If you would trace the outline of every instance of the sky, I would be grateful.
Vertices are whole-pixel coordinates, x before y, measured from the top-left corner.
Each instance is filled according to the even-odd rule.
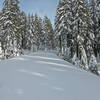
[[[54,24],[54,21],[56,13],[56,7],[58,3],[59,0],[18,0],[20,1],[20,5],[19,5],[21,10],[28,14],[29,13],[37,13],[39,15],[43,18],[44,15],[45,17],[45,15],[49,17],[51,20],[52,24]],[[2,5],[4,1],[5,0],[0,0],[0,11],[2,9]]]

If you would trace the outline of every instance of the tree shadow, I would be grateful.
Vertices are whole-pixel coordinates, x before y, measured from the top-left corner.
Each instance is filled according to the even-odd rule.
[[[29,75],[30,75],[42,78],[47,78],[47,76],[46,75],[42,73],[29,71],[24,69],[20,69],[16,71],[19,71],[17,72],[25,73]]]

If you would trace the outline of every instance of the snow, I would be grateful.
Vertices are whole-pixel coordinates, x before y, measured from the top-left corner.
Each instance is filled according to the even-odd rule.
[[[82,70],[75,67],[69,63],[57,57],[54,53],[50,52],[38,52],[36,53],[30,54],[26,53],[25,55],[0,62],[0,100],[99,100],[100,98],[100,78],[96,76],[95,75]]]

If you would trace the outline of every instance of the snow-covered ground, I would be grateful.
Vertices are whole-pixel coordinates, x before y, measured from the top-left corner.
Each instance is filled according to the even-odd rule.
[[[100,77],[98,77],[92,74],[81,70],[76,68],[67,62],[59,58],[53,53],[41,52],[36,52],[38,53],[31,54],[27,54],[23,56],[17,57],[9,60],[1,61],[0,64],[0,100],[100,100]]]

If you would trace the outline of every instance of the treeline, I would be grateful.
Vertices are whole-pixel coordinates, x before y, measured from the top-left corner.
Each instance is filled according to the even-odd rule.
[[[59,0],[59,5],[58,3],[55,21],[55,29],[54,31],[50,20],[46,15],[43,19],[38,15],[36,14],[30,14],[26,15],[23,11],[21,11],[18,5],[19,5],[19,1],[17,0],[5,0],[3,4],[3,7],[0,13],[0,59],[7,59],[22,54],[24,49],[26,49],[30,50],[34,52],[38,50],[44,50],[57,49],[59,55],[63,57],[63,59],[64,59],[76,65],[85,69],[89,69],[91,66],[97,69],[96,63],[96,59],[99,58],[100,60],[100,1],[98,0]]]
[[[90,65],[91,66],[95,66],[96,64],[96,58],[99,57],[100,57],[100,0],[60,0],[58,5],[57,8],[55,22],[55,38],[57,50],[58,50],[60,55],[65,59],[71,62],[76,65],[85,69],[88,69]]]
[[[31,14],[27,15],[22,11],[20,9],[18,5],[19,5],[19,1],[17,0],[5,0],[3,4],[3,7],[0,13],[0,58],[3,59],[7,59],[12,57],[17,56],[23,53],[23,50],[26,49],[33,51],[49,49],[54,49],[54,31],[50,20],[46,15],[43,20],[41,17],[36,14]]]

